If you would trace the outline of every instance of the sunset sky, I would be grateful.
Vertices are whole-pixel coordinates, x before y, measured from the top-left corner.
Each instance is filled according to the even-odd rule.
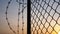
[[[32,14],[31,15],[35,17],[31,17],[31,30],[33,30],[33,31],[30,32],[33,33],[34,30],[35,34],[36,34],[36,30],[38,30],[38,33],[41,33],[41,30],[44,33],[46,32],[46,34],[48,34],[48,32],[50,33],[52,31],[52,33],[51,34],[56,34],[56,32],[59,32],[60,31],[60,5],[57,2],[59,2],[59,0],[55,0],[56,2],[54,2],[54,0],[50,0],[49,6],[46,4],[44,5],[44,2],[41,1],[41,0],[38,3],[41,3],[42,2],[41,6],[43,6],[44,5],[44,7],[42,8],[42,7],[40,7],[40,5],[37,4],[36,2],[35,3],[33,3],[35,6],[37,6],[37,8],[39,9],[40,12],[44,8],[45,10],[42,11],[42,15],[40,14],[37,15],[39,17],[40,20],[42,20],[42,24],[41,24],[41,21],[40,22],[38,22],[38,18],[36,17],[35,13],[37,14],[38,13],[38,10],[36,10],[36,8],[31,4],[31,6],[35,13],[33,13],[32,9],[31,12]],[[11,31],[6,20],[6,14],[5,13],[6,12],[6,7],[7,7],[8,3],[9,0],[0,0],[0,34],[15,34]],[[17,23],[18,23],[18,8],[19,8],[19,4],[16,2],[16,0],[12,0],[11,4],[9,5],[9,8],[8,8],[8,19],[13,30],[15,30],[17,32]],[[27,7],[24,9],[24,34],[27,34]],[[22,14],[20,14],[20,18],[19,17],[20,21],[19,21],[19,34],[22,34]],[[43,25],[46,20],[47,19],[47,22],[45,23],[45,25]],[[46,0],[47,4],[49,0]],[[44,15],[45,18],[44,19],[42,15]],[[50,13],[49,13],[49,10],[51,9]],[[24,0],[27,3],[27,0]],[[50,7],[53,4],[52,8]],[[45,8],[48,6],[48,9]],[[44,15],[44,13],[47,13]],[[38,28],[41,28],[38,30]],[[44,11],[46,10],[47,12]],[[57,12],[54,11],[56,10]],[[32,0],[32,2],[34,1]],[[56,7],[58,8],[56,9]],[[20,9],[22,9],[21,7]],[[53,10],[54,8],[55,10]],[[53,16],[53,14],[55,15]],[[39,17],[41,15],[41,17]],[[46,18],[48,16],[48,18]],[[57,22],[55,20],[57,20]],[[38,24],[38,26],[36,26]],[[35,28],[37,29],[35,30]],[[48,30],[48,32],[46,30]],[[54,2],[54,5],[53,2]],[[42,18],[43,18],[43,21]],[[58,21],[57,18],[58,18]],[[43,31],[42,28],[43,28]],[[57,6],[58,5],[58,7]],[[51,14],[49,15],[49,14]],[[52,18],[53,17],[53,19]],[[32,24],[32,23],[34,23]],[[33,24],[35,24],[33,25]],[[38,27],[38,26],[40,26]],[[47,27],[49,27],[47,28]],[[32,29],[32,28],[34,28]],[[36,4],[35,3],[36,3]],[[38,5],[38,6],[37,5]],[[40,8],[40,9],[39,8]],[[36,11],[35,10],[36,10]],[[48,12],[48,13],[47,12]],[[57,13],[58,12],[58,13]],[[48,14],[49,13],[49,14]],[[54,13],[55,13],[55,14]],[[59,17],[59,18],[58,17]],[[34,18],[34,19],[33,19]],[[35,19],[36,18],[36,19]],[[46,18],[46,19],[45,19]],[[34,19],[35,19],[35,20]],[[52,20],[51,19],[52,19]],[[51,21],[51,22],[50,22]],[[38,23],[37,23],[38,22]],[[49,22],[49,23],[48,23]],[[49,24],[50,23],[50,24]],[[55,26],[54,26],[55,25]],[[45,27],[44,26],[45,26]],[[43,28],[44,27],[44,28]],[[54,29],[54,30],[53,29]],[[52,31],[53,30],[53,31]]]
[[[13,34],[13,32],[9,29],[6,19],[6,15],[5,14],[7,5],[9,0],[0,0],[0,34]],[[17,0],[12,0],[11,4],[9,5],[8,12],[8,17],[10,24],[13,29],[13,30],[17,31],[17,27],[18,19],[18,10],[19,6],[17,2],[15,1]],[[28,24],[26,24],[27,22],[26,18],[27,16],[26,17],[27,12],[25,11],[28,9],[25,9],[24,12],[24,24],[25,22],[24,27],[24,33],[26,34],[27,29],[26,31],[27,27],[26,25]],[[19,31],[20,34],[22,33],[22,22],[21,18],[22,20],[21,15],[23,14],[20,15],[20,20],[19,25],[20,25],[19,29],[20,33]],[[26,3],[26,0],[25,1]]]

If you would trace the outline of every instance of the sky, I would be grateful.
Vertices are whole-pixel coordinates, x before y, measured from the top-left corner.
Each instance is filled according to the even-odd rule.
[[[50,6],[47,5],[47,4],[44,5],[44,2],[42,2],[41,6],[43,6],[44,5],[44,9],[46,9],[48,13],[45,12],[45,10],[42,11],[42,14],[41,17],[39,17],[41,20],[43,17],[42,15],[44,15],[45,18],[48,16],[47,21],[49,21],[45,23],[45,28],[47,28],[49,26],[49,28],[47,29],[48,31],[51,32],[52,28],[55,25],[53,33],[55,33],[58,32],[60,30],[60,25],[57,25],[60,24],[60,15],[59,15],[60,14],[60,5],[58,5],[58,3],[56,3],[56,2],[59,2],[59,0],[55,0],[56,2],[54,2],[53,0],[50,0],[50,3],[49,4]],[[7,7],[8,3],[9,0],[0,0],[0,34],[14,34],[10,29],[7,23],[7,21],[6,21],[6,15],[5,15],[5,12],[6,12],[6,7]],[[18,3],[16,2],[16,0],[12,0],[11,4],[9,5],[9,8],[8,8],[8,18],[12,28],[13,28],[13,30],[17,31],[17,23],[18,23],[18,8],[19,8],[19,6]],[[27,34],[27,7],[24,9],[24,34]],[[34,16],[33,18],[31,17],[31,19],[32,21],[31,21],[31,23],[34,23],[34,27],[36,26],[38,20],[38,18],[37,19],[35,19],[36,18],[36,15],[34,13],[30,15]],[[20,14],[20,18],[19,19],[20,19],[19,24],[20,27],[19,27],[19,34],[22,34],[22,14]],[[34,11],[37,15],[38,11],[35,11],[37,9],[33,7],[32,3],[31,6]],[[37,6],[38,10],[39,8],[41,9],[39,11],[41,11],[43,8],[39,6],[37,6],[37,2],[35,6]],[[44,25],[41,24],[41,22],[38,22],[39,26],[42,28]],[[55,18],[55,20],[59,17],[59,19],[57,21],[58,24],[55,25],[56,21],[54,21]],[[54,5],[52,6],[52,8],[54,8],[52,9],[51,12],[50,9],[51,9],[51,7],[50,7],[53,3],[54,2]],[[45,19],[42,20],[42,23],[44,23],[46,21]],[[48,3],[49,0],[46,0],[46,2]],[[36,21],[35,23],[34,20],[32,20],[34,18]],[[33,27],[33,24],[31,24],[31,27]],[[43,32],[45,32],[45,29],[43,29]],[[58,11],[56,12],[53,9],[56,9],[56,11]],[[24,0],[25,2],[27,2],[27,0]],[[38,2],[41,3],[41,0]],[[45,8],[48,6],[48,9]],[[48,16],[48,13],[51,14]],[[56,7],[58,5],[57,10]],[[50,22],[50,26],[48,22]],[[30,30],[34,30],[34,28]],[[51,19],[53,20],[50,22]],[[44,13],[46,13],[45,16]],[[37,26],[36,28],[38,29],[37,27],[39,27]],[[32,10],[31,13],[33,12]],[[34,5],[35,3],[33,3]],[[21,7],[20,9],[22,9]],[[40,16],[40,14],[38,16]],[[55,15],[53,16],[53,14]],[[39,33],[41,32],[39,31]],[[49,13],[50,10],[50,13]],[[21,6],[23,6],[21,5]],[[59,12],[57,13],[57,12]],[[52,15],[50,16],[50,15]],[[53,17],[53,19],[52,18]],[[33,2],[33,1],[32,1]],[[55,14],[54,13],[55,13]],[[58,13],[59,13],[59,14]],[[35,15],[35,16],[34,15]],[[51,16],[52,16],[52,17]],[[41,25],[40,24],[41,24]],[[52,26],[52,27],[51,26]],[[32,31],[31,31],[32,32]],[[56,32],[55,32],[56,31]],[[35,34],[36,34],[36,33]]]
[[[7,22],[5,18],[6,18],[5,11],[6,13],[6,8],[8,4],[8,1],[10,0],[0,0],[0,34],[13,34],[13,33],[9,28]],[[8,12],[8,18],[12,28],[13,28],[13,30],[17,31],[17,27],[18,19],[18,7],[19,9],[18,5],[19,6],[17,2],[15,1],[17,0],[12,0],[11,4],[9,5]],[[26,10],[28,9],[24,9],[24,22],[25,22],[24,26],[24,30],[25,32],[24,33],[26,34],[27,28],[27,23],[26,25],[27,21],[26,18],[27,18],[26,14],[27,14]],[[19,20],[20,18],[19,25],[20,25],[19,30],[20,32],[19,33],[21,34],[22,32],[21,28],[22,30],[22,19],[21,21],[22,17],[21,19],[22,14],[21,13]],[[25,2],[26,2],[26,1],[25,0]]]

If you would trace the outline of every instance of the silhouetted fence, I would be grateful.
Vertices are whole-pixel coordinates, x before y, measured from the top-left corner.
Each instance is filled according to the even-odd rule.
[[[6,20],[11,31],[12,29],[13,33],[15,33],[15,34],[19,34],[19,22],[20,20],[19,20],[19,16],[22,13],[22,34],[24,34],[24,15],[23,13],[25,8],[27,7],[27,34],[58,34],[59,30],[60,30],[60,0],[27,0],[27,3],[24,3],[25,2],[24,0],[16,0],[17,3],[19,3],[19,8],[18,8],[18,24],[17,24],[17,33],[13,30],[13,28],[10,26],[10,22],[8,20],[7,14],[8,14],[8,9],[10,4],[12,0],[9,1],[7,7],[6,7],[6,13],[5,14],[6,14]],[[22,9],[21,11],[20,9]],[[26,6],[23,6],[26,5]],[[23,7],[21,8],[21,7]]]
[[[31,34],[58,34],[58,33],[60,29],[60,0],[31,0]]]

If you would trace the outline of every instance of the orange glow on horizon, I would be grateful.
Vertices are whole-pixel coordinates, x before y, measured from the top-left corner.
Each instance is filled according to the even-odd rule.
[[[60,34],[60,31],[57,33]]]

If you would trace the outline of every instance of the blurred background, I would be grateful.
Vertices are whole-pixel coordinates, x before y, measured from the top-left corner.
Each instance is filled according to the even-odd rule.
[[[31,29],[30,29],[31,31],[30,30],[31,34],[60,34],[59,32],[60,32],[60,0],[30,0],[31,1],[31,14],[30,14],[31,15],[30,17],[31,17],[31,25],[30,26],[31,26]],[[0,34],[14,34],[16,32],[16,34],[18,34],[17,32],[17,29],[19,31],[19,34],[23,34],[24,33],[24,34],[27,34],[27,11],[28,9],[27,9],[27,0],[0,0]],[[19,2],[22,2],[19,4]],[[23,3],[23,1],[25,2]],[[24,10],[22,10],[24,8]],[[15,32],[13,32],[14,30]],[[26,3],[26,4],[23,4]],[[25,6],[23,7],[23,6]],[[20,25],[18,26],[18,25]],[[25,8],[24,7],[25,7]],[[7,16],[6,15],[7,15]],[[8,20],[7,20],[8,19]]]

